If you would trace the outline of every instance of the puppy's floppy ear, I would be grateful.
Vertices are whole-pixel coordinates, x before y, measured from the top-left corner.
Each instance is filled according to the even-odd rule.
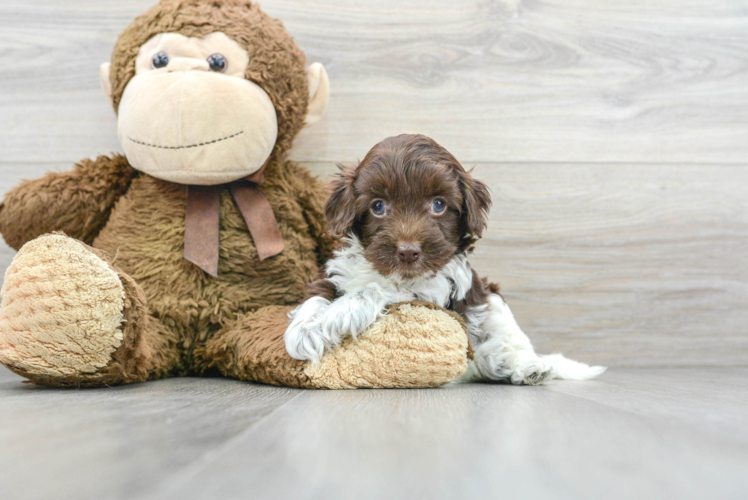
[[[347,235],[352,228],[356,217],[356,198],[353,184],[356,178],[356,168],[348,167],[341,164],[336,164],[340,171],[332,182],[332,193],[325,206],[325,214],[328,224],[328,230],[334,238],[341,238]]]
[[[491,206],[491,200],[490,191],[486,184],[472,177],[472,169],[469,173],[457,168],[463,196],[463,212],[462,216],[466,230],[470,235],[473,242],[481,237],[486,227],[488,214]]]

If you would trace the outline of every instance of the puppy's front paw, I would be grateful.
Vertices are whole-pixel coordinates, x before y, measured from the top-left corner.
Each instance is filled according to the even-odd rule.
[[[326,346],[323,338],[321,324],[310,321],[308,321],[302,324],[289,327],[284,336],[287,351],[292,358],[300,360],[309,360],[317,362],[322,358]]]
[[[351,336],[355,337],[364,331],[376,320],[380,313],[380,308],[363,296],[354,295],[343,297],[331,302],[321,297],[314,297],[309,299],[296,309],[290,313],[291,323],[285,334],[286,347],[289,354],[294,359],[319,361],[327,350],[339,345],[345,337]]]
[[[321,315],[323,335],[332,345],[339,345],[345,337],[351,336],[355,338],[371,326],[379,316],[381,311],[376,305],[362,297],[356,295],[344,297],[333,302]]]
[[[325,298],[315,297],[308,300],[290,313],[291,322],[284,335],[284,339],[287,352],[292,358],[300,360],[310,360],[318,363],[326,350],[337,344],[332,342],[325,336],[322,325],[322,317],[324,312],[330,304]]]

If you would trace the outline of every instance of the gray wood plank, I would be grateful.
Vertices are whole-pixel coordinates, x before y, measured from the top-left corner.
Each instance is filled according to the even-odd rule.
[[[552,390],[642,416],[652,417],[666,425],[672,422],[682,423],[728,442],[737,442],[748,446],[748,387],[745,383],[748,378],[748,367],[738,367],[726,369],[706,370],[695,370],[691,368],[637,369],[613,369],[604,374],[605,390],[601,391],[598,385],[555,383],[549,386]]]
[[[0,366],[0,383],[13,381],[14,382],[19,382],[24,380],[23,378],[15,374],[8,369],[1,365]]]
[[[72,390],[44,388],[21,383],[20,378],[7,379],[0,375],[0,497],[9,500],[21,499],[80,498],[113,499],[139,498],[201,456],[210,456],[216,449],[258,423],[298,395],[300,391],[219,379],[173,379],[115,388]]]
[[[500,283],[518,319],[541,352],[561,352],[581,360],[613,366],[717,366],[748,364],[748,256],[743,247],[748,236],[748,201],[744,186],[748,185],[748,168],[737,166],[602,164],[478,164],[474,173],[492,188],[494,203],[487,232],[471,260],[479,272]],[[8,188],[22,177],[36,177],[46,170],[68,168],[63,164],[39,164],[11,170],[0,182],[0,188]],[[315,174],[327,180],[336,169],[330,163],[306,163]],[[0,275],[4,272],[14,253],[4,245],[0,247]]]
[[[465,161],[545,161],[744,162],[748,151],[748,73],[743,70],[748,60],[748,12],[742,3],[730,0],[642,1],[553,0],[542,2],[499,0],[494,2],[437,0],[362,2],[323,0],[310,4],[296,0],[266,0],[261,3],[269,13],[282,19],[311,59],[326,64],[333,85],[329,116],[300,135],[292,156],[303,161],[338,161],[355,156],[383,137],[402,132],[422,132],[448,144]],[[118,149],[114,116],[98,88],[98,65],[107,60],[118,33],[153,0],[66,0],[4,1],[0,6],[0,149],[6,162],[70,161]]]
[[[581,383],[555,382],[549,386],[533,388],[498,385],[454,386],[437,390],[306,392],[279,410],[272,417],[231,442],[211,457],[197,461],[170,484],[153,492],[150,498],[239,498],[251,491],[253,498],[377,498],[690,498],[742,498],[748,486],[748,446],[725,439],[717,439],[697,426],[634,413],[557,391],[556,386],[580,386],[590,394],[605,395],[611,386],[604,376],[601,380]],[[642,391],[656,397],[659,371],[652,370]],[[699,393],[687,397],[677,391],[671,397],[681,399],[681,404],[700,404]],[[746,383],[746,371],[732,373]],[[720,384],[710,384],[710,391],[721,392]],[[636,394],[623,395],[634,405]],[[745,434],[746,421],[739,422]],[[719,407],[711,415],[718,418]]]
[[[252,498],[464,498],[468,496],[542,498],[742,498],[748,482],[748,422],[745,417],[748,368],[614,369],[593,382],[555,382],[543,387],[515,387],[504,385],[454,385],[435,390],[349,391],[296,391],[217,379],[173,379],[111,389],[63,390],[34,387],[0,373],[0,494],[4,499],[71,498],[245,498],[250,491]]]

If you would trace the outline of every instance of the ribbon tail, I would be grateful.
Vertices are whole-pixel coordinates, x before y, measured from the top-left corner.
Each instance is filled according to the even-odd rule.
[[[284,248],[284,244],[277,221],[269,202],[265,196],[259,189],[257,185],[252,183],[236,183],[231,185],[231,193],[244,218],[257,250],[259,260],[262,261],[270,257],[280,254]]]
[[[219,251],[219,233],[220,199],[222,186],[197,186],[189,185],[188,190],[185,218],[184,258],[197,266],[213,277],[218,277]]]

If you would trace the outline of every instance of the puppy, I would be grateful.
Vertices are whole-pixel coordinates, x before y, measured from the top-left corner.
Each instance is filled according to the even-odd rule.
[[[515,384],[540,384],[552,378],[585,379],[594,377],[606,370],[567,359],[560,355],[540,356],[535,353],[530,341],[517,324],[497,285],[480,278],[467,262],[467,256],[484,231],[491,202],[488,186],[470,176],[451,154],[431,139],[421,135],[401,135],[386,139],[375,146],[355,169],[342,167],[333,185],[333,192],[325,208],[330,233],[344,244],[326,265],[323,275],[309,287],[310,298],[290,313],[290,325],[285,334],[286,351],[295,359],[319,361],[325,350],[337,345],[348,335],[356,337],[380,317],[388,305],[411,300],[430,301],[460,314],[465,320],[475,357],[463,379],[507,380]]]

